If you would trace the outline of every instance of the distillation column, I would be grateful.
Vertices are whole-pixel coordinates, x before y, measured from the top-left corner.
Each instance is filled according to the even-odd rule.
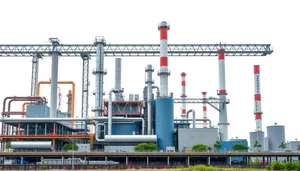
[[[153,70],[152,65],[148,64],[145,70],[145,71],[147,74],[146,82],[145,82],[147,85],[147,135],[152,135],[152,84],[154,84],[154,82],[152,78],[152,73],[154,72],[154,68]]]
[[[119,90],[123,89],[121,87],[121,68],[122,70],[121,65],[122,59],[120,58],[115,58],[115,89]],[[121,93],[115,93],[115,101],[119,101],[122,100]]]
[[[203,128],[207,128],[208,122],[207,124],[207,120],[204,120],[208,118],[207,117],[207,111],[206,100],[206,96],[207,92],[202,92],[203,98],[203,103],[204,101],[203,106],[203,117],[204,121],[202,122],[204,122],[203,127]]]
[[[182,119],[186,119],[187,118],[186,107],[186,103],[185,101],[187,96],[186,95],[186,82],[185,77],[186,79],[186,73],[184,72],[181,73],[182,81],[181,80],[182,93],[181,98],[183,102],[182,105],[181,111],[181,115]]]
[[[160,31],[160,71],[158,72],[158,76],[160,76],[160,88],[161,92],[160,96],[163,97],[168,97],[168,77],[170,74],[168,67],[168,38],[167,34],[170,27],[169,27],[167,22],[164,21],[160,23],[158,28]]]
[[[224,50],[225,49],[221,48],[218,53],[219,69],[219,89],[218,93],[219,97],[223,102],[224,103],[219,103],[219,111],[220,109],[219,118],[219,124],[218,122],[219,127],[220,137],[221,141],[227,141],[228,139],[228,126],[229,124],[227,120],[227,109],[226,98],[227,92],[226,92],[225,73],[225,59]]]
[[[107,73],[104,69],[104,47],[106,44],[104,37],[96,37],[94,44],[95,44],[97,49],[96,64],[96,68],[93,72],[93,73],[96,77],[95,102],[95,106],[92,110],[94,113],[95,111],[95,116],[100,117],[98,116],[102,116],[103,108],[103,91],[104,93],[103,86],[104,82],[103,81],[103,76],[107,74]]]
[[[56,38],[51,38],[49,39],[53,46],[52,55],[52,62],[51,79],[51,90],[50,113],[50,118],[52,118],[56,117],[57,113],[57,98],[58,80],[58,60],[59,52],[57,51],[57,47],[59,44],[59,40]]]

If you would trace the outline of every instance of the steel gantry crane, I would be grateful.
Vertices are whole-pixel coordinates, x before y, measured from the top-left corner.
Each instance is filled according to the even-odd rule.
[[[38,62],[41,57],[52,57],[52,73],[51,78],[57,79],[58,67],[58,56],[65,57],[81,57],[83,60],[82,85],[82,109],[81,116],[85,118],[88,114],[88,95],[89,79],[88,75],[89,71],[89,61],[90,57],[96,56],[97,65],[99,65],[94,72],[96,76],[96,108],[93,109],[96,113],[96,116],[102,115],[103,86],[103,77],[106,73],[103,62],[104,56],[108,57],[119,56],[127,57],[146,56],[150,57],[153,56],[160,57],[160,44],[107,44],[104,37],[96,37],[94,44],[61,44],[58,38],[50,38],[51,44],[28,44],[24,45],[16,44],[4,45],[6,44],[0,44],[0,57],[33,57],[32,66],[32,74],[31,95],[34,96],[36,91],[38,79]],[[168,44],[168,56],[176,57],[185,56],[195,57],[204,56],[218,56],[219,49],[222,48],[225,56],[265,56],[271,54],[273,51],[270,44]],[[227,99],[223,100],[207,99],[207,103],[217,110],[220,110],[213,104],[220,103],[228,103]],[[187,102],[196,103],[203,103],[203,99],[186,99]],[[57,102],[51,101],[50,106],[56,106]],[[174,99],[176,103],[180,103],[180,99]],[[52,114],[56,112],[54,107]],[[51,95],[56,96],[53,93]],[[55,86],[54,84],[53,91]]]

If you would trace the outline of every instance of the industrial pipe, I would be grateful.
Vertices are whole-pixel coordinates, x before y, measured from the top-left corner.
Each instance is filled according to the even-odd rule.
[[[22,116],[23,119],[25,115],[26,114],[25,111],[25,106],[29,104],[33,104],[30,102],[24,102],[22,105],[22,113],[24,113]]]
[[[122,70],[122,58],[115,58],[115,89],[121,90],[121,80],[122,76],[121,78]],[[118,101],[122,100],[121,95],[121,93],[115,93],[115,100]]]
[[[209,127],[212,128],[211,121],[210,119],[195,119],[195,121],[205,121],[205,120],[209,122]],[[191,119],[174,119],[174,121],[194,121]]]
[[[155,135],[106,135],[104,141],[107,142],[157,142],[157,136]]]
[[[195,121],[196,123],[195,110],[193,109],[191,109],[187,111],[187,117],[189,113],[192,112],[193,112],[193,119],[192,117],[193,123],[193,128],[196,128],[196,124]]]
[[[58,84],[71,84],[72,86],[72,110],[71,117],[74,118],[75,116],[74,112],[75,114],[75,83],[72,81],[58,81]],[[43,84],[51,84],[51,81],[40,81],[39,83],[38,81],[37,92],[37,96],[39,96],[40,92],[40,85]]]
[[[156,86],[152,85],[152,89],[157,89],[156,97],[158,97],[156,98],[160,97],[160,90],[158,86]],[[145,86],[143,90],[144,91],[148,90],[147,89],[147,86]]]
[[[145,83],[147,84],[147,135],[151,135],[152,133],[152,84],[154,83],[152,79],[152,72],[154,72],[154,68],[153,70],[152,65],[148,64],[145,70],[145,71],[147,74],[147,79]]]
[[[118,90],[114,88],[113,88],[109,91],[109,95],[108,110],[108,135],[111,135],[112,131],[112,93],[118,93],[122,92],[122,90]]]

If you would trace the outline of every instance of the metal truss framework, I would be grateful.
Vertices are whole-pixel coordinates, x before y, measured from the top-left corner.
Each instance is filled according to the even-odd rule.
[[[270,44],[168,44],[168,56],[217,56],[219,48],[225,48],[225,56],[265,56],[272,53],[273,51]],[[104,48],[104,55],[107,56],[160,56],[160,44],[107,44]],[[53,45],[49,44],[35,44],[21,45],[15,44],[17,45],[0,45],[0,57],[7,57],[9,56],[14,57],[31,56],[37,53],[43,56],[51,56],[53,49]],[[57,52],[59,52],[61,56],[80,56],[83,54],[88,54],[91,56],[96,56],[96,46],[92,44],[60,44],[55,47]]]
[[[183,102],[188,103],[206,103],[215,109],[220,112],[219,108],[219,104],[222,103],[230,104],[230,100],[228,99],[221,99],[213,97],[209,97],[205,99],[203,98],[189,98],[182,100],[184,99],[178,98],[174,98],[174,103],[185,103]]]
[[[88,54],[82,54],[83,64],[82,81],[82,107],[81,116],[82,118],[87,117],[88,117],[88,101],[89,83],[89,60],[90,58]]]
[[[36,93],[38,82],[38,78],[39,62],[39,58],[41,58],[41,55],[37,54],[39,53],[35,53],[33,54],[32,63],[32,71],[31,86],[31,96],[34,97],[35,97],[37,92]]]

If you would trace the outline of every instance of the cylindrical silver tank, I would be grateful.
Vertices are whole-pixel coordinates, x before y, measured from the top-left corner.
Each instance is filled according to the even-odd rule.
[[[289,141],[291,142],[287,143],[287,150],[291,150],[293,152],[298,152],[298,146],[300,145],[300,141]]]
[[[133,101],[133,94],[130,93],[129,96],[129,101]]]
[[[52,142],[50,141],[15,141],[11,142],[11,145],[12,149],[51,149],[52,145]]]
[[[139,101],[139,94],[135,94],[134,96],[134,100],[137,101]]]
[[[268,147],[270,152],[283,151],[285,150],[279,148],[280,144],[283,142],[285,142],[285,127],[281,125],[274,125],[272,126],[267,126],[267,131],[268,143]]]
[[[256,141],[258,141],[258,142],[261,146],[260,151],[266,151],[265,147],[263,146],[265,146],[264,139],[265,141],[264,132],[250,132],[250,144],[249,149],[254,152],[257,152],[258,150],[258,148],[254,147],[253,147]]]

